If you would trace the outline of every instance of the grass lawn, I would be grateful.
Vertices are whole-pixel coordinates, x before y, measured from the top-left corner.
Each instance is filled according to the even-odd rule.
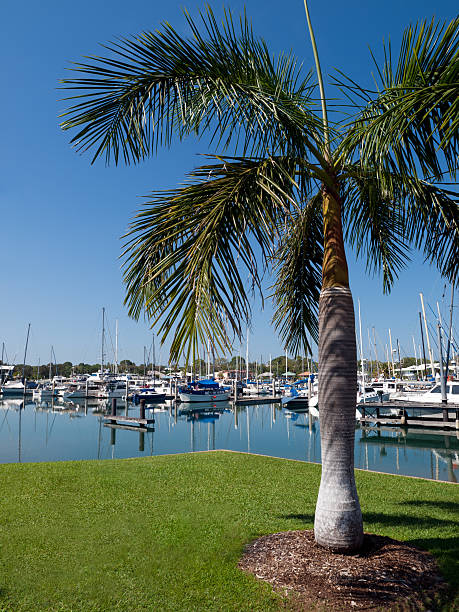
[[[79,610],[83,611],[190,610],[277,610],[281,601],[269,587],[237,570],[237,562],[245,543],[260,535],[290,529],[311,528],[321,466],[299,462],[222,451],[218,452],[134,459],[31,464],[5,464],[0,466],[0,610]],[[358,471],[357,482],[367,531],[410,542],[435,554],[445,577],[457,590],[459,579],[456,564],[459,556],[458,513],[459,487],[450,484]]]

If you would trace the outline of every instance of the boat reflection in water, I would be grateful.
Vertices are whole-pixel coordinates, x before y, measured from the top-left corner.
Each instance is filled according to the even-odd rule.
[[[0,462],[18,462],[121,458],[224,449],[320,463],[320,422],[306,410],[283,409],[279,403],[235,406],[228,402],[189,404],[170,401],[146,407],[147,417],[155,420],[154,424],[142,427],[137,424],[105,423],[104,416],[111,413],[111,402],[79,399],[67,403],[53,399],[36,402],[28,398],[0,399]],[[362,429],[356,424],[355,468],[457,482],[459,475],[459,441],[455,431],[448,434],[424,433],[419,430],[369,427]],[[117,400],[117,416],[139,416],[139,406]]]
[[[435,432],[412,428],[376,427],[372,428],[363,428],[357,444],[364,450],[363,457],[360,451],[359,456],[363,463],[362,468],[383,471],[388,471],[380,467],[386,463],[386,458],[392,456],[391,465],[395,459],[395,468],[392,473],[405,474],[405,468],[403,464],[413,457],[424,455],[429,457],[429,464],[421,470],[418,465],[419,473],[412,474],[436,480],[447,480],[451,482],[457,482],[459,473],[459,439],[456,432]],[[413,468],[417,463],[413,461]]]

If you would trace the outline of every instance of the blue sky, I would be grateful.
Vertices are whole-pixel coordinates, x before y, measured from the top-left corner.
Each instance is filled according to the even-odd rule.
[[[191,168],[199,163],[196,153],[205,152],[204,145],[191,139],[136,167],[105,167],[103,160],[91,167],[89,155],[79,156],[69,145],[69,134],[59,131],[57,115],[64,109],[57,86],[72,61],[77,61],[83,56],[102,52],[97,44],[157,27],[164,20],[185,31],[182,9],[185,5],[193,13],[204,4],[194,0],[185,4],[138,0],[123,1],[81,0],[75,2],[47,0],[26,3],[4,0],[0,42],[1,47],[3,94],[0,99],[2,126],[0,154],[0,253],[1,261],[0,342],[5,341],[9,357],[21,362],[27,323],[32,324],[28,362],[47,362],[52,344],[58,360],[95,362],[99,358],[101,309],[104,305],[113,336],[115,318],[120,320],[120,357],[142,362],[144,345],[151,343],[148,323],[130,321],[123,306],[124,291],[119,262],[122,235],[144,196],[153,190],[175,186]],[[450,21],[457,12],[457,3],[449,0],[434,4],[423,0],[373,2],[356,0],[323,2],[310,0],[310,8],[324,74],[338,67],[360,83],[370,85],[372,67],[368,46],[380,53],[382,40],[390,38],[396,49],[402,32],[408,23],[433,16]],[[403,273],[390,296],[383,296],[381,279],[366,276],[363,263],[355,263],[350,252],[351,287],[356,301],[360,297],[364,332],[374,325],[383,345],[387,340],[387,329],[391,326],[393,338],[399,338],[405,353],[412,354],[412,333],[419,343],[418,311],[420,290],[432,307],[442,298],[444,281],[416,255],[412,265]],[[302,0],[227,2],[235,14],[246,8],[256,33],[266,40],[274,52],[291,48],[309,69],[313,64]],[[282,347],[269,323],[272,314],[268,306],[263,314],[256,302],[250,350],[253,359],[282,353]],[[223,3],[210,3],[217,14],[221,14]]]

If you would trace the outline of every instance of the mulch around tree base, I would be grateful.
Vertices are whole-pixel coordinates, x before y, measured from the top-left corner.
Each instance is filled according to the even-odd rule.
[[[321,610],[334,611],[357,610],[433,610],[444,597],[448,588],[440,574],[435,560],[430,554],[405,543],[377,535],[365,534],[364,546],[358,554],[348,555],[335,553],[316,544],[312,529],[278,533],[259,538],[247,546],[239,565],[240,569],[254,574],[257,578],[271,583],[275,590],[289,596],[289,604],[296,610]]]

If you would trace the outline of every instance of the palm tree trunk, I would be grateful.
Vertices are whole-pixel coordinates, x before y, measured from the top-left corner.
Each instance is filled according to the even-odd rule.
[[[335,189],[323,187],[324,241],[323,282],[319,305],[319,396],[322,474],[316,509],[314,527],[316,543],[340,552],[351,552],[361,547],[363,540],[362,517],[354,477],[354,449],[357,366],[355,331],[355,319],[352,296],[349,287],[347,264],[345,254],[341,218],[338,180]]]

